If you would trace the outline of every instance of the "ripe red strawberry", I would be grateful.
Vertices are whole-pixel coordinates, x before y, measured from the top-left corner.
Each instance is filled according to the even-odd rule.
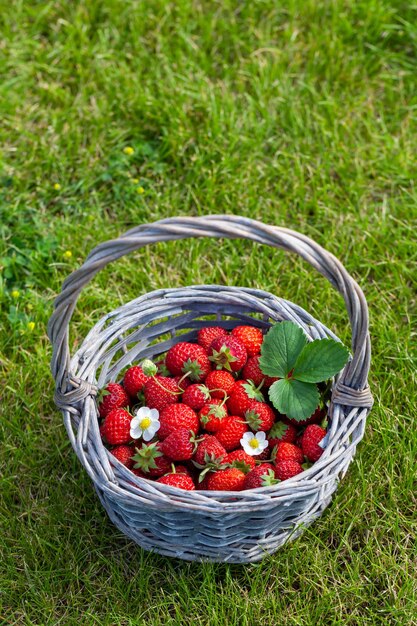
[[[277,445],[281,442],[295,443],[297,436],[297,430],[294,426],[290,424],[286,424],[281,421],[277,421],[272,427],[269,432],[267,436],[271,450],[275,445]]]
[[[243,487],[245,489],[251,489],[268,486],[278,483],[278,481],[275,476],[275,471],[273,465],[269,463],[263,463],[258,465],[253,469],[246,475]]]
[[[255,431],[267,431],[271,429],[275,422],[277,415],[275,411],[270,406],[263,402],[259,402],[255,400],[251,400],[247,410],[246,411],[244,416],[251,429]]]
[[[161,450],[166,456],[175,461],[183,461],[191,459],[193,455],[196,446],[193,432],[185,428],[179,428],[167,436],[162,442],[160,448]]]
[[[237,326],[231,331],[231,335],[239,340],[243,344],[246,349],[248,357],[252,357],[259,354],[263,340],[263,335],[261,330],[255,327],[251,326]]]
[[[301,444],[303,452],[309,461],[314,462],[318,460],[322,456],[323,450],[319,445],[320,441],[326,436],[326,431],[322,428],[316,424],[311,424],[313,425],[308,425],[303,434],[301,440]]]
[[[322,422],[326,414],[326,409],[318,407],[311,416],[304,420],[299,421],[293,418],[289,418],[288,416],[283,416],[282,419],[285,423],[291,424],[297,427],[305,426],[310,424],[317,423],[315,424]]]
[[[220,429],[216,433],[216,437],[228,452],[234,450],[240,446],[240,441],[246,431],[247,433],[247,426],[243,418],[239,416],[234,415],[226,417]]]
[[[154,408],[160,411],[169,404],[177,403],[179,399],[180,390],[176,381],[171,378],[157,375],[151,378],[145,383],[144,392],[146,405],[150,408]]]
[[[156,482],[160,483],[181,489],[186,490],[195,490],[195,486],[191,476],[185,474],[176,472],[167,474],[157,479]]]
[[[224,370],[212,370],[208,375],[205,381],[206,386],[210,391],[211,397],[217,399],[224,400],[230,393],[236,382],[233,376],[228,372]]]
[[[108,413],[101,427],[102,434],[107,442],[112,445],[126,444],[131,441],[130,430],[130,425],[132,417],[125,409],[117,408]]]
[[[213,340],[219,337],[224,337],[228,335],[227,331],[220,327],[206,327],[199,330],[197,337],[198,344],[206,350],[208,350]]]
[[[133,462],[132,457],[134,453],[134,450],[132,446],[123,445],[119,445],[110,451],[112,455],[116,458],[124,465],[128,468],[132,468]]]
[[[304,456],[303,452],[300,448],[293,444],[285,442],[280,442],[277,446],[276,450],[275,461],[276,464],[283,461],[289,461],[287,460],[295,461],[301,464],[304,460]]]
[[[207,489],[217,491],[238,491],[242,490],[245,479],[245,474],[240,470],[236,468],[219,469],[208,475],[207,482]]]
[[[194,435],[198,432],[200,424],[197,414],[188,406],[183,404],[171,404],[163,408],[159,415],[160,427],[158,433],[158,437],[162,440],[172,433],[182,428],[193,431]]]
[[[202,428],[210,432],[216,432],[222,425],[223,421],[227,416],[227,409],[225,404],[222,404],[222,401],[218,399],[213,399],[203,406],[198,415]]]
[[[143,372],[142,368],[139,366],[131,366],[126,372],[124,376],[123,383],[124,388],[128,394],[131,398],[137,400],[137,396],[139,392],[143,391],[144,386],[148,379]]]
[[[199,465],[205,465],[210,462],[221,462],[226,455],[226,450],[214,435],[203,435],[201,440],[194,455],[194,461]]]
[[[199,382],[203,380],[211,370],[211,367],[206,350],[197,344],[184,342],[181,342],[171,347],[168,351],[165,361],[169,371],[175,376],[189,373],[189,377],[192,381]]]
[[[270,377],[265,375],[262,371],[260,367],[259,362],[260,357],[261,356],[257,355],[249,358],[242,371],[242,378],[253,381],[256,387],[260,387],[262,382],[262,388],[266,389],[270,387],[278,378]]]
[[[215,338],[209,349],[209,358],[217,369],[225,369],[231,372],[236,372],[244,366],[247,360],[247,354],[246,349],[241,342],[234,337],[230,336]]]
[[[210,399],[210,394],[209,390],[206,385],[200,384],[190,384],[184,392],[182,396],[182,402],[187,405],[195,411],[199,411]]]
[[[250,381],[242,380],[237,380],[232,390],[230,396],[226,402],[229,413],[236,415],[244,416],[245,413],[248,409],[252,400],[256,400],[260,402],[264,401],[264,398],[262,394]]]
[[[165,474],[171,470],[171,460],[163,454],[160,442],[156,442],[148,444],[143,443],[140,448],[136,447],[136,452],[133,457],[134,465],[134,469],[138,469],[145,474],[146,477],[158,477]]]
[[[243,471],[245,474],[254,468],[256,464],[254,457],[248,454],[242,449],[238,449],[227,454],[224,460],[226,463]]]
[[[275,469],[275,475],[279,480],[283,481],[293,477],[294,476],[303,472],[304,470],[300,464],[293,460],[285,460],[287,461],[282,461],[276,464]]]
[[[184,376],[178,376],[180,375],[176,376],[173,376],[171,380],[174,380],[177,384],[181,393],[185,391],[192,383],[191,382],[188,378],[184,378]]]
[[[117,383],[109,383],[104,390],[102,390],[99,397],[100,399],[98,406],[100,417],[106,417],[111,411],[115,409],[129,406],[130,399],[123,387]]]

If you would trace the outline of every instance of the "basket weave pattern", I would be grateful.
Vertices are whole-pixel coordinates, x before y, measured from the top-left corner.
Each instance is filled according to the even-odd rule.
[[[118,239],[101,244],[91,252],[84,264],[65,281],[49,323],[49,334],[53,347],[52,371],[56,382],[55,400],[63,415],[66,428],[74,450],[91,478],[100,499],[113,523],[142,547],[167,555],[192,560],[226,561],[240,563],[260,560],[265,554],[275,552],[286,540],[294,538],[326,508],[340,479],[345,474],[363,434],[367,415],[373,403],[367,382],[370,359],[367,305],[362,291],[338,260],[310,239],[296,232],[236,216],[218,216],[171,218],[132,229]],[[114,458],[102,445],[98,427],[96,398],[97,390],[109,382],[120,378],[120,373],[131,363],[147,357],[154,359],[179,340],[195,340],[198,329],[214,322],[229,329],[245,322],[267,329],[274,321],[291,320],[300,325],[310,339],[329,337],[337,339],[332,332],[298,306],[262,290],[214,285],[161,290],[146,294],[108,314],[93,327],[74,356],[70,358],[68,343],[68,327],[79,293],[101,268],[121,256],[154,242],[204,236],[247,239],[297,253],[328,279],[344,298],[352,329],[352,358],[334,382],[329,410],[330,420],[328,444],[322,456],[309,470],[277,485],[241,492],[184,491],[137,477]]]

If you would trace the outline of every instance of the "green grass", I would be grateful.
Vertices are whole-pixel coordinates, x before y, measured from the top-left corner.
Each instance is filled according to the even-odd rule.
[[[396,0],[311,0],[205,1],[84,1],[0,2],[0,223],[1,375],[0,624],[183,625],[288,626],[417,625],[416,506],[417,461],[415,347],[416,334],[417,122],[417,5]],[[296,229],[311,236],[342,260],[364,289],[370,306],[373,353],[371,382],[376,401],[363,442],[327,513],[298,540],[257,566],[190,564],[142,552],[111,526],[69,444],[53,401],[46,324],[63,278],[81,262],[93,245],[140,223],[176,214],[199,215],[218,212],[237,213]],[[262,287],[302,305],[349,342],[349,329],[342,301],[327,283],[297,258],[244,242],[202,240],[158,245],[108,267],[83,293],[72,324],[73,345],[102,314],[150,289],[206,282]],[[132,157],[122,153],[126,145],[135,148]]]

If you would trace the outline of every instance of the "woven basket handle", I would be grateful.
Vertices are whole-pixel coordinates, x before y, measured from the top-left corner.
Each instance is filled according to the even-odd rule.
[[[367,381],[370,363],[370,341],[368,327],[368,312],[366,300],[360,287],[336,258],[308,237],[297,232],[235,215],[210,215],[202,217],[186,217],[170,218],[133,228],[117,239],[105,242],[93,249],[82,266],[64,281],[61,294],[55,300],[54,311],[49,321],[48,332],[53,348],[51,368],[61,400],[67,399],[59,405],[71,405],[71,401],[86,395],[88,391],[88,382],[84,389],[74,389],[74,380],[70,378],[69,325],[80,291],[103,268],[109,263],[148,244],[179,239],[203,237],[221,237],[233,239],[247,239],[298,254],[330,281],[344,298],[352,330],[352,359],[345,368],[333,392],[333,402],[351,406],[369,407],[373,404]],[[77,381],[81,385],[86,381]]]

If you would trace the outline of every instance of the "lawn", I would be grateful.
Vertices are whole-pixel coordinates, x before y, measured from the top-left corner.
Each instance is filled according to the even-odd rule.
[[[0,368],[1,372],[0,469],[0,624],[69,625],[317,626],[417,625],[416,498],[417,453],[415,347],[416,338],[417,120],[417,5],[405,2],[382,0],[258,0],[251,2],[134,0],[1,2],[0,85]],[[167,216],[236,213],[295,229],[312,237],[340,258],[365,291],[370,308],[373,357],[370,380],[376,401],[357,455],[326,513],[300,538],[260,564],[247,566],[187,563],[146,553],[123,537],[107,519],[69,443],[54,402],[46,324],[61,283],[95,245],[138,224]],[[105,312],[151,289],[202,283],[238,284],[263,288],[300,304],[349,342],[349,327],[343,302],[327,282],[296,257],[246,242],[194,240],[156,245],[106,268],[82,294],[72,326],[73,347]]]

